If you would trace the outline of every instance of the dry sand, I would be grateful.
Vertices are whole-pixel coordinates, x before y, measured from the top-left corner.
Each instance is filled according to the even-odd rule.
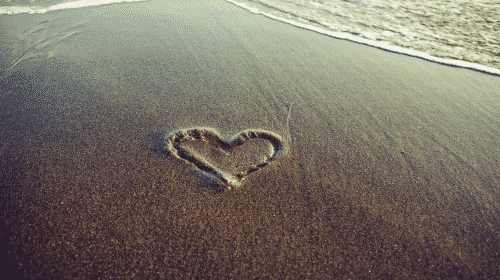
[[[500,77],[441,65],[323,36],[256,15],[222,1],[155,1],[86,8],[36,15],[0,16],[1,77],[0,84],[2,214],[6,215],[2,238],[3,256],[10,252],[4,271],[16,270],[34,279],[302,278],[313,279],[493,278],[500,275],[500,190]],[[208,128],[207,137],[190,138],[192,149],[185,148],[186,157],[174,157],[165,146],[172,132],[190,128]],[[279,139],[256,137],[224,149],[217,146],[246,130],[265,131]],[[220,172],[244,174],[240,186],[227,191]],[[259,168],[246,176],[252,163]],[[197,167],[210,166],[203,173]]]

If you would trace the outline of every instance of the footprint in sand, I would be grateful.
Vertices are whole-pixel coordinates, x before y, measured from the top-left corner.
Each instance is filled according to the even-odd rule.
[[[204,173],[217,180],[220,184],[228,189],[241,186],[243,180],[250,174],[258,171],[274,161],[282,152],[283,142],[280,136],[268,131],[262,130],[246,130],[237,134],[232,138],[226,141],[222,140],[219,134],[214,129],[198,127],[200,128],[188,128],[174,131],[166,135],[166,148],[170,154],[195,166]]]

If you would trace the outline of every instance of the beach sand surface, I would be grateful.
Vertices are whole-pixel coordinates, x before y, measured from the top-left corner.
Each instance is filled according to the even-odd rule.
[[[32,279],[161,279],[190,278],[393,279],[467,278],[492,279],[500,275],[500,159],[500,77],[447,66],[329,37],[262,17],[220,0],[208,1],[155,1],[109,5],[38,14],[0,17],[0,119],[0,172],[2,187],[2,242],[5,273],[14,270]],[[237,136],[243,141],[226,144]]]

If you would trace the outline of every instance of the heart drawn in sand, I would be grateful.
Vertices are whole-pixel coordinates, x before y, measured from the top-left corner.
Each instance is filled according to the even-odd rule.
[[[174,131],[166,135],[166,149],[176,158],[181,159],[194,165],[201,171],[217,180],[228,189],[235,187],[239,187],[247,175],[263,168],[275,160],[282,150],[283,142],[280,136],[268,131],[262,130],[244,130],[227,141],[221,140],[220,136],[215,130],[207,128],[188,128]],[[249,142],[249,140],[261,140],[261,142],[267,143],[267,149],[251,163],[246,166],[236,163],[240,166],[232,171],[224,170],[218,164],[214,163],[214,159],[206,156],[193,148],[195,145],[208,147],[209,149],[222,151],[222,153],[216,151],[217,154],[222,154],[222,161],[228,162],[232,159],[228,156],[241,146]]]

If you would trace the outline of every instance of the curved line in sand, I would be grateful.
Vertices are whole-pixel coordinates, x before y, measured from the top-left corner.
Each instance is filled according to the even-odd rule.
[[[290,132],[290,128],[289,124],[291,116],[291,112],[294,104],[296,102],[297,98],[296,97],[290,105],[288,115],[286,120],[287,132],[289,143],[290,149],[292,145],[292,140]]]

